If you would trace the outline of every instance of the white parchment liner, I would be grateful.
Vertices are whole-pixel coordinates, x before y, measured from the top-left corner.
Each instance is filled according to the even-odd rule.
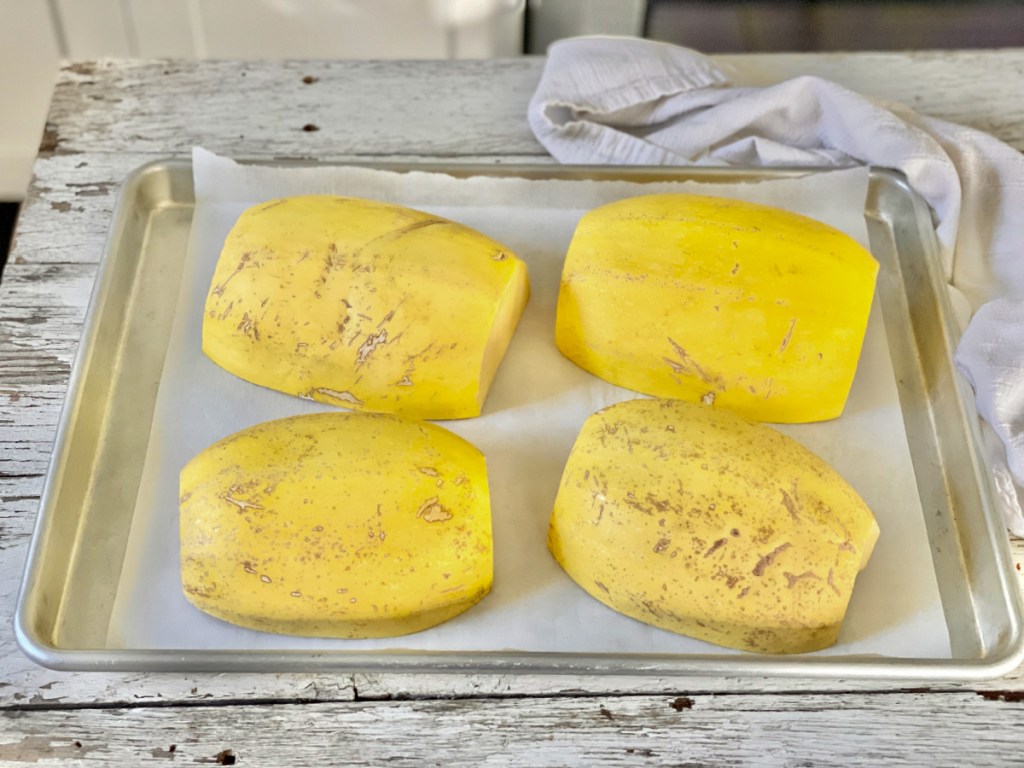
[[[481,178],[457,179],[441,174],[399,173],[347,167],[285,168],[241,166],[197,148],[193,159],[197,200],[184,275],[155,410],[153,427],[108,639],[110,647],[145,649],[365,649],[667,653],[737,653],[663,631],[618,615],[584,593],[558,568],[545,547],[547,523],[564,463],[583,420],[600,407],[638,395],[597,380],[562,357],[553,344],[554,315],[562,258],[577,220],[586,209],[624,196],[661,191],[698,191],[774,204],[823,220],[868,244],[863,212],[868,179],[866,169],[844,170],[798,179],[732,185],[684,183],[645,184]],[[406,637],[371,640],[299,638],[242,629],[205,615],[187,603],[180,589],[178,517],[178,472],[191,457],[216,440],[252,424],[289,415],[331,409],[246,383],[214,365],[200,351],[202,308],[222,242],[238,215],[250,205],[287,194],[332,193],[384,199],[429,211],[476,228],[507,245],[529,264],[532,297],[496,378],[481,418],[440,423],[477,445],[487,457],[493,511],[495,574],[493,592],[467,613],[443,625]],[[951,653],[880,310],[875,302],[854,387],[842,418],[826,423],[780,427],[836,467],[875,511],[882,533],[872,561],[860,577],[837,645],[819,654],[933,658],[950,658]]]

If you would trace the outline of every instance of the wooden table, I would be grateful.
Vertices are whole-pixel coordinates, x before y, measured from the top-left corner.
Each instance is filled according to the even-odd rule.
[[[776,680],[366,674],[161,674],[59,673],[35,666],[17,648],[9,627],[58,417],[119,184],[131,170],[153,159],[187,155],[195,143],[228,155],[270,159],[367,160],[550,161],[527,127],[526,109],[544,60],[527,58],[505,61],[240,63],[88,62],[68,64],[60,72],[45,136],[0,292],[0,622],[0,764],[128,764],[349,765],[386,762],[397,765],[871,765],[1018,765],[1024,728],[1024,678],[1020,671],[994,682],[907,688],[905,683]],[[801,74],[821,75],[873,96],[900,101],[921,112],[978,127],[1024,150],[1024,50],[904,54],[766,55],[720,57],[745,83],[762,84]],[[1024,559],[1022,542],[1013,542],[1015,563]]]

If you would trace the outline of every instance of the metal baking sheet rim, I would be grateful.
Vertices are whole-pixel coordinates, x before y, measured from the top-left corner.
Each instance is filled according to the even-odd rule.
[[[118,265],[114,255],[147,178],[165,176],[167,201],[173,203],[174,181],[183,186],[186,173],[188,193],[176,203],[191,206],[191,161],[173,158],[145,163],[126,178],[120,190],[98,278],[92,292],[47,474],[16,608],[14,626],[18,646],[32,661],[51,669],[89,671],[289,672],[294,671],[407,672],[697,676],[714,675],[765,677],[919,680],[971,680],[998,677],[1016,669],[1024,659],[1024,606],[1014,578],[1007,537],[992,495],[991,480],[980,449],[981,436],[969,385],[955,373],[956,405],[967,436],[967,449],[981,504],[970,524],[982,528],[1006,614],[998,629],[998,649],[977,658],[925,659],[864,656],[855,657],[610,654],[510,652],[432,652],[270,651],[71,648],[58,646],[39,632],[33,611],[41,599],[37,583],[47,541],[54,527],[53,508],[64,475],[79,402],[86,381],[82,363],[98,341],[100,309],[111,296],[111,287]],[[430,171],[458,175],[510,175],[533,178],[686,179],[733,181],[791,177],[818,171],[804,168],[759,169],[520,165],[346,163],[399,171]],[[928,208],[898,172],[872,168],[872,186],[894,189],[913,203],[921,249],[937,254]],[[941,314],[940,330],[946,348],[952,349],[956,333],[945,287],[935,259],[921,259]],[[281,165],[310,165],[303,161],[273,163]]]

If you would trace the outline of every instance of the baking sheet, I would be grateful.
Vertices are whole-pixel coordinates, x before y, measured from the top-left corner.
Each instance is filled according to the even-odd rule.
[[[540,652],[733,655],[739,653],[656,629],[619,615],[586,595],[557,567],[545,548],[547,520],[564,463],[581,423],[595,409],[637,395],[599,380],[563,359],[553,344],[554,310],[562,258],[577,219],[587,209],[622,196],[663,190],[708,192],[708,185],[506,179],[457,179],[442,174],[396,173],[357,168],[272,168],[241,166],[197,149],[193,160],[196,200],[190,245],[123,569],[108,633],[108,647],[142,649],[293,649]],[[495,534],[495,585],[491,594],[469,612],[441,626],[407,637],[367,640],[295,638],[239,628],[200,613],[182,597],[178,565],[177,472],[190,457],[221,437],[257,422],[331,407],[294,398],[238,380],[206,359],[200,351],[201,310],[222,240],[238,215],[250,205],[282,195],[314,192],[348,194],[395,201],[464,222],[507,244],[528,263],[533,295],[479,419],[441,423],[476,444],[488,456]],[[882,319],[876,300],[854,386],[844,416],[832,422],[781,428],[834,465],[874,509],[883,533],[870,565],[861,573],[838,644],[815,655],[950,658],[950,646]],[[780,205],[825,221],[868,245],[863,213],[869,174],[862,168],[752,184],[714,185],[713,193]]]

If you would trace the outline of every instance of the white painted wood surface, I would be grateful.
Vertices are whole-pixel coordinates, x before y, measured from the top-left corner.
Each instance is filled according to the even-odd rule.
[[[398,764],[499,765],[879,765],[1012,765],[1024,732],[1024,677],[1020,670],[998,681],[918,687],[902,682],[550,677],[505,675],[378,675],[59,673],[35,666],[18,652],[9,628],[49,452],[120,180],[145,161],[185,155],[194,143],[235,156],[329,160],[438,159],[504,162],[549,161],[528,130],[524,113],[543,64],[539,58],[489,62],[79,63],[63,68],[42,149],[0,292],[0,627],[0,763],[131,765],[172,761],[250,765]],[[723,56],[744,82],[768,82],[797,74],[816,73],[933,115],[974,125],[1024,149],[1024,91],[1016,87],[1024,70],[1024,49],[983,53]],[[1024,545],[1013,542],[1015,563],[1024,559]]]
[[[105,710],[42,710],[7,714],[8,723],[19,727],[18,736],[0,744],[0,765],[39,761],[40,765],[75,760],[77,765],[165,765],[170,757],[185,763],[215,763],[233,757],[238,766],[448,766],[452,765],[544,767],[549,766],[838,766],[953,766],[958,754],[969,766],[1014,765],[1010,740],[1021,735],[1021,726],[1000,727],[1004,720],[1024,715],[1024,706],[966,692],[903,695],[898,706],[888,695],[837,697],[828,694],[607,696],[510,699],[472,699],[335,703],[283,703],[252,706],[145,707]]]

